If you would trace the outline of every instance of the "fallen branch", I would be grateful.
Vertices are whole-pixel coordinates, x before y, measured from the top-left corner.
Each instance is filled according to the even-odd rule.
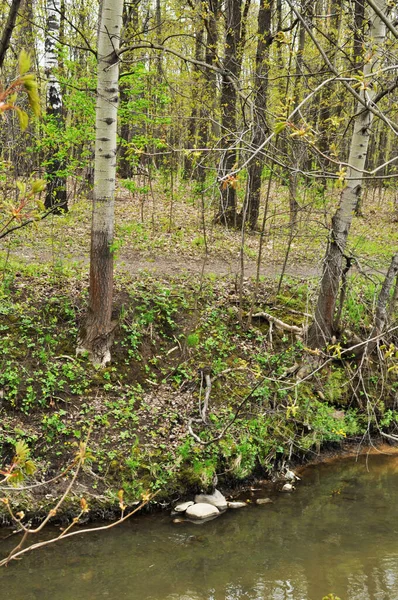
[[[202,420],[205,424],[207,421],[207,413],[209,401],[212,385],[210,375],[209,373],[203,373],[205,380],[206,385],[205,392],[205,396],[203,406],[201,413]]]
[[[385,432],[380,431],[380,434],[383,436],[396,442],[398,442],[398,436],[393,435],[385,433]]]
[[[288,324],[265,312],[260,312],[253,315],[253,318],[263,318],[267,320],[278,328],[287,331],[298,334],[298,335],[303,336],[304,332],[304,328]]]
[[[229,429],[237,419],[243,407],[257,389],[266,381],[277,382],[281,383],[282,379],[275,379],[265,375],[242,400],[238,405],[233,416],[221,431],[219,435],[207,441],[202,440],[192,429],[192,425],[193,419],[188,419],[187,426],[189,434],[201,445],[204,447],[208,446],[221,440]],[[287,386],[280,388],[282,390],[290,390],[300,385],[304,382],[308,380],[328,364],[336,359],[336,356],[330,356],[303,378]],[[354,350],[382,337],[384,335],[398,330],[398,325],[389,329],[385,332],[367,340],[354,345],[349,348],[342,350],[339,357],[343,355],[348,354]],[[398,441],[398,436],[396,437],[380,432],[384,436]],[[319,358],[322,352],[318,351],[310,351]],[[284,377],[290,370],[289,368],[282,377]],[[291,369],[296,370],[296,363]],[[306,349],[307,353],[310,350]]]

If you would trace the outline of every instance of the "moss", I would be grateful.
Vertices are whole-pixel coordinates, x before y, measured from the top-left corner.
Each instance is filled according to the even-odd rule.
[[[332,367],[326,380],[323,386],[323,393],[326,399],[333,404],[342,405],[346,404],[349,400],[347,392],[348,383],[346,374],[344,368],[338,368]]]

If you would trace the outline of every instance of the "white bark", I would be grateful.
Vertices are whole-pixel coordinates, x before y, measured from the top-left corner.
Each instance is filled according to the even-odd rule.
[[[54,71],[58,68],[58,54],[56,46],[59,36],[60,26],[61,0],[47,0],[47,31],[45,43],[45,68],[48,80],[47,87],[47,107],[52,111],[58,113],[62,108],[62,94],[60,85]]]
[[[94,203],[100,203],[105,201],[106,207],[104,211],[99,205],[94,212],[95,222],[93,229],[109,230],[108,237],[113,239],[113,205],[115,186],[117,140],[116,142],[117,124],[118,98],[119,90],[118,83],[119,71],[117,53],[119,48],[122,23],[123,0],[103,0],[98,39],[98,71],[96,117],[95,163],[94,186]]]
[[[57,44],[59,40],[61,12],[62,9],[61,0],[47,0],[46,8],[47,12],[47,27],[45,45],[45,70],[47,78],[46,104],[47,114],[52,116],[60,127],[62,127],[63,119],[63,107],[62,92],[60,84],[58,80],[57,72],[59,64]],[[47,175],[48,179],[45,203],[46,208],[56,207],[54,212],[60,212],[67,209],[66,181],[66,177],[60,177],[58,173],[62,170],[64,164],[55,156],[51,157],[47,169]],[[53,153],[56,154],[56,149],[53,149]]]
[[[342,263],[348,236],[354,213],[361,196],[363,176],[371,132],[370,128],[374,117],[374,113],[363,108],[363,104],[359,100],[356,107],[357,115],[354,120],[354,127],[349,154],[346,186],[341,195],[339,206],[332,220],[332,236],[325,262],[314,322],[309,331],[309,344],[313,347],[321,347],[327,343],[333,333],[334,316],[342,272]],[[361,97],[368,102],[372,100],[376,94],[375,87],[375,82],[372,74],[378,70],[384,47],[386,36],[386,27],[384,22],[373,10],[369,10],[369,28],[364,69],[363,87],[360,91]],[[383,15],[386,9],[385,0],[374,0]]]
[[[357,115],[354,121],[354,128],[352,136],[348,161],[347,180],[346,186],[342,194],[337,214],[339,219],[343,221],[346,226],[350,227],[355,209],[361,196],[362,188],[363,173],[365,166],[371,131],[371,125],[375,116],[371,111],[363,109],[363,105],[358,101],[356,108]],[[371,102],[376,95],[375,84],[372,74],[378,70],[383,52],[386,35],[386,25],[372,9],[369,21],[370,29],[365,56],[365,62],[363,70],[363,85],[365,89],[360,89],[360,94],[365,102]],[[386,6],[384,0],[376,0],[375,3],[384,14]]]
[[[104,366],[111,359],[110,350],[113,329],[112,322],[113,264],[112,246],[114,229],[114,201],[116,174],[117,126],[117,118],[119,91],[118,80],[119,76],[118,53],[122,23],[123,0],[102,0],[98,36],[98,66],[94,184],[91,242],[89,312],[85,327],[82,332],[79,351],[87,350],[93,363]]]

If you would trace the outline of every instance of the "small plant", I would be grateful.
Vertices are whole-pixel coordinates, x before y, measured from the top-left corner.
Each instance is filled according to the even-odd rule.
[[[194,348],[198,346],[199,344],[200,339],[198,334],[196,333],[191,333],[193,334],[188,334],[186,338],[186,344],[188,348]]]
[[[33,475],[36,470],[36,467],[33,461],[29,458],[30,454],[30,450],[26,442],[22,440],[15,442],[15,454],[9,466],[4,470],[0,471],[0,473],[3,477],[2,483],[10,483],[14,486],[24,480],[26,476]]]

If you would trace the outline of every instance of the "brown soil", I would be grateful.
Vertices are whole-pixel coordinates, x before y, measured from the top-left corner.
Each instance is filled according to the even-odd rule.
[[[168,275],[177,275],[181,273],[204,274],[213,274],[219,276],[238,276],[241,272],[240,259],[227,258],[223,259],[211,256],[201,258],[185,257],[175,254],[151,256],[126,248],[119,253],[116,260],[116,269],[124,273],[134,276],[143,271]],[[10,259],[18,258],[30,263],[47,264],[53,261],[52,253],[39,247],[26,247],[11,250],[9,254]],[[286,276],[298,278],[314,278],[319,276],[321,272],[321,266],[308,263],[291,264],[286,267]],[[260,267],[260,276],[267,277],[279,277],[283,267],[282,263],[269,261]],[[64,258],[71,263],[78,263],[83,267],[89,266],[89,254],[69,254]],[[244,266],[244,275],[248,277],[255,277],[257,273],[257,265],[255,261],[245,259]],[[57,261],[61,258],[58,254]]]

